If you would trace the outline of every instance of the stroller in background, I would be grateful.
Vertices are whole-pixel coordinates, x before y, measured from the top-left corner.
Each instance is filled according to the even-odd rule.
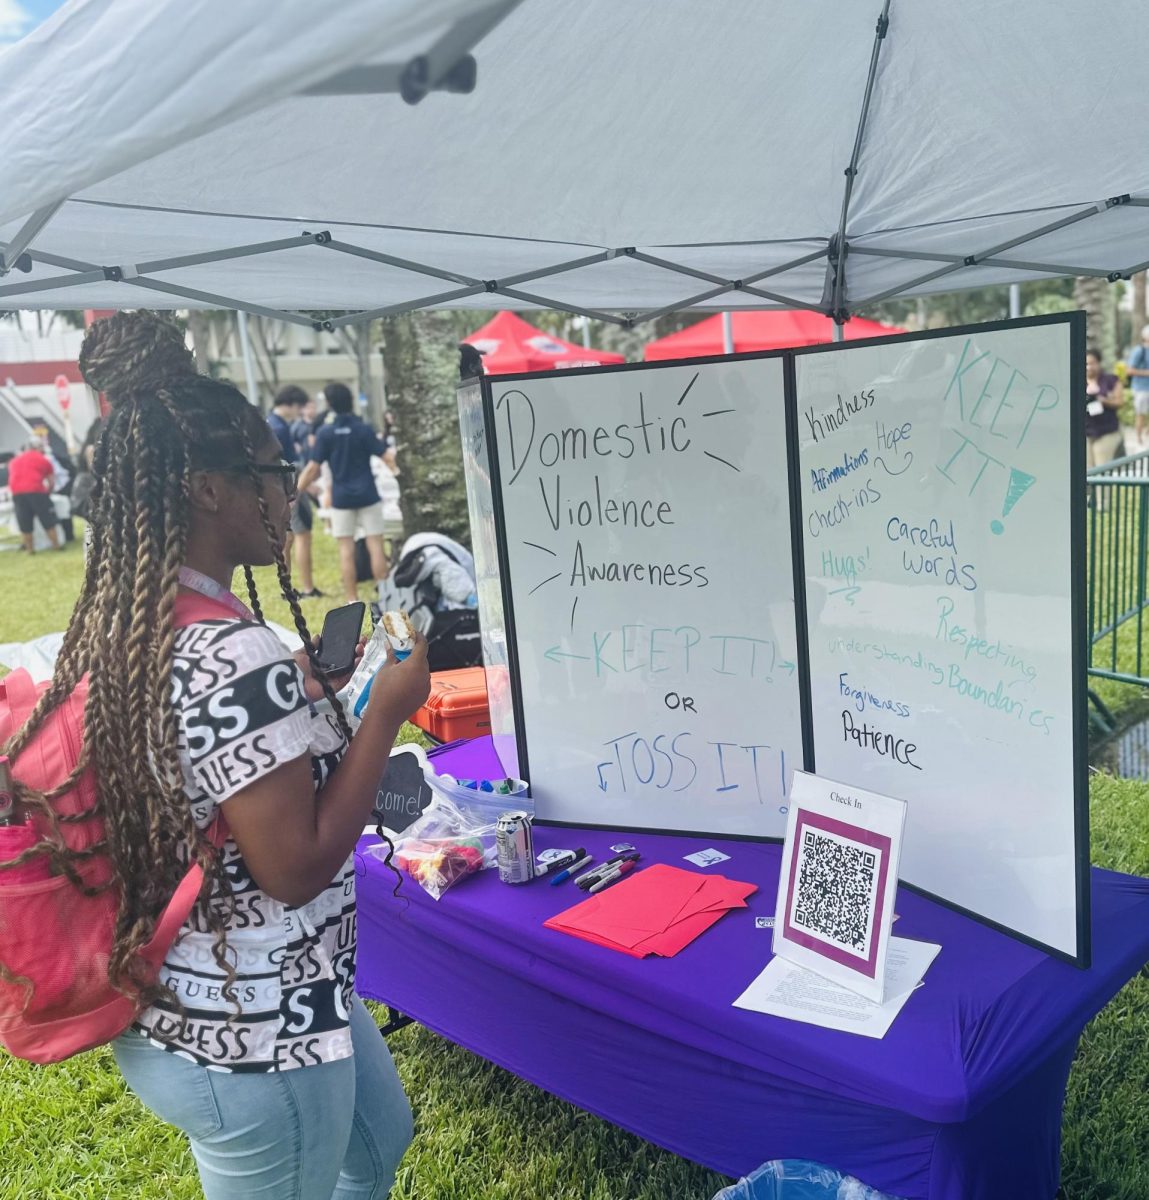
[[[424,533],[412,536],[404,542],[396,564],[379,586],[378,610],[403,609],[427,639],[429,667],[433,671],[446,670],[483,665],[473,556],[461,544],[442,534]]]

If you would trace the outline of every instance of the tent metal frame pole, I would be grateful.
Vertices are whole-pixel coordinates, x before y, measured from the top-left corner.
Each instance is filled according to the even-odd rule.
[[[105,281],[121,282],[127,285],[167,293],[202,302],[206,307],[242,310],[248,313],[313,328],[314,319],[295,312],[275,309],[155,280],[136,278],[123,274],[121,268],[105,268],[83,261],[42,251],[29,251],[33,261],[73,271],[75,275],[67,277],[72,284]],[[35,287],[41,291],[44,280]],[[54,283],[55,288],[65,286],[61,283]]]
[[[56,213],[64,202],[63,198],[33,212],[27,219],[0,255],[0,279],[15,269],[20,258],[29,248],[34,240]]]
[[[1082,276],[1104,278],[1108,279],[1114,272],[1108,270],[994,257],[978,259],[978,265],[999,267],[1041,274],[1060,276]],[[853,254],[864,256],[892,258],[902,260],[917,260],[966,265],[967,255],[948,254],[941,252],[919,252],[859,247],[855,245],[850,248]]]
[[[734,280],[680,264],[631,248],[625,251],[626,255],[638,261],[680,274],[695,278],[782,303],[789,307],[808,309],[824,313],[825,307],[753,287],[756,281],[787,272],[796,267],[826,256],[829,249],[824,247],[798,258],[743,278]]]
[[[968,255],[959,262],[952,262],[936,270],[918,277],[896,287],[866,298],[859,305],[873,304],[915,288],[969,266],[979,265],[1007,250],[1034,240],[1042,236],[1105,212],[1112,208],[1129,203],[1131,197],[1124,195],[1110,198],[1084,208],[1030,232],[997,244],[980,253]]]
[[[316,319],[297,312],[275,309],[249,302],[151,279],[126,279],[122,282],[135,286],[198,301],[205,307],[231,309],[314,329]]]
[[[313,244],[317,235],[305,233],[300,236],[238,246],[219,250],[136,263],[133,268],[137,274],[146,274],[265,254]]]
[[[598,264],[622,256],[623,250],[606,250],[595,254],[568,261],[548,268],[541,268],[489,281],[492,291],[501,291],[507,287],[514,287],[521,283],[531,282],[536,280]]]
[[[626,323],[631,328],[677,311],[692,307],[696,304],[727,294],[731,291],[736,290],[731,284],[703,292],[689,298],[685,302],[676,303],[657,309],[637,314]]]
[[[66,276],[55,276],[27,283],[0,286],[0,298],[52,290],[106,280],[107,276],[101,267],[91,270]]]
[[[888,33],[890,0],[884,0],[882,10],[877,22],[865,88],[850,160],[845,172],[846,178],[838,228],[827,269],[827,284],[832,286],[829,309],[836,325],[840,325],[847,315],[844,310],[846,291],[845,283],[846,263],[849,249],[846,236],[850,202],[860,159],[882,46]]]
[[[815,251],[777,266],[743,277],[742,283],[748,287],[765,278],[784,273],[813,261],[827,257],[829,250],[828,245]]]
[[[331,251],[341,253],[435,278],[465,286],[473,286],[484,282],[479,279],[366,248],[337,239],[316,243]]]
[[[505,19],[522,0],[501,0],[457,22],[421,56],[426,62],[428,91],[438,89],[455,66],[494,28]],[[356,66],[340,72],[304,90],[303,95],[314,96],[374,95],[400,92],[403,78],[410,63],[381,63]]]
[[[448,303],[474,295],[485,293],[489,290],[481,282],[472,286],[417,299],[353,313],[314,324],[319,328],[331,331],[350,325],[365,323],[380,317],[396,315]]]
[[[606,312],[563,303],[559,304],[548,298],[514,288],[502,286],[497,289],[497,293],[513,299],[521,300],[533,305],[554,311],[579,315],[625,328],[629,327],[630,323],[628,319]]]
[[[814,304],[767,290],[751,286],[750,281],[782,273],[798,265],[824,256],[828,250],[822,249],[792,261],[756,274],[748,279],[733,280],[657,257],[629,247],[625,252],[627,257],[669,271],[716,284],[718,288],[648,314],[643,314],[632,319],[631,325],[651,320],[671,312],[691,307],[695,304],[731,291],[737,291],[769,300],[787,307],[825,313],[825,306]]]

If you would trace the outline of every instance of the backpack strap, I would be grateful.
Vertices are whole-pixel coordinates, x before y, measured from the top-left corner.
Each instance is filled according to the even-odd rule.
[[[158,921],[153,936],[139,952],[141,957],[158,969],[196,903],[204,881],[203,869],[197,864],[193,864],[182,879]],[[217,811],[216,816],[205,832],[208,839],[217,850],[221,849],[227,838],[229,831],[226,819],[221,811]]]
[[[29,718],[39,698],[40,690],[26,669],[20,667],[6,675],[2,682],[8,702],[12,722],[11,732],[22,728]]]

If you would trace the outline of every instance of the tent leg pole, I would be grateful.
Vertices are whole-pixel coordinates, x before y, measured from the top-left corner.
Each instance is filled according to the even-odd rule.
[[[246,391],[249,402],[262,410],[259,400],[258,386],[256,382],[248,331],[246,311],[238,310],[236,314],[237,318],[244,367]]]
[[[844,339],[844,328],[842,323],[835,319],[833,326],[833,332],[832,339],[834,343],[841,343]]]
[[[732,314],[729,310],[722,312],[723,353],[729,355],[734,353],[734,344],[732,328]]]
[[[1009,286],[1009,318],[1014,319],[1021,317],[1020,285],[1016,283]]]

